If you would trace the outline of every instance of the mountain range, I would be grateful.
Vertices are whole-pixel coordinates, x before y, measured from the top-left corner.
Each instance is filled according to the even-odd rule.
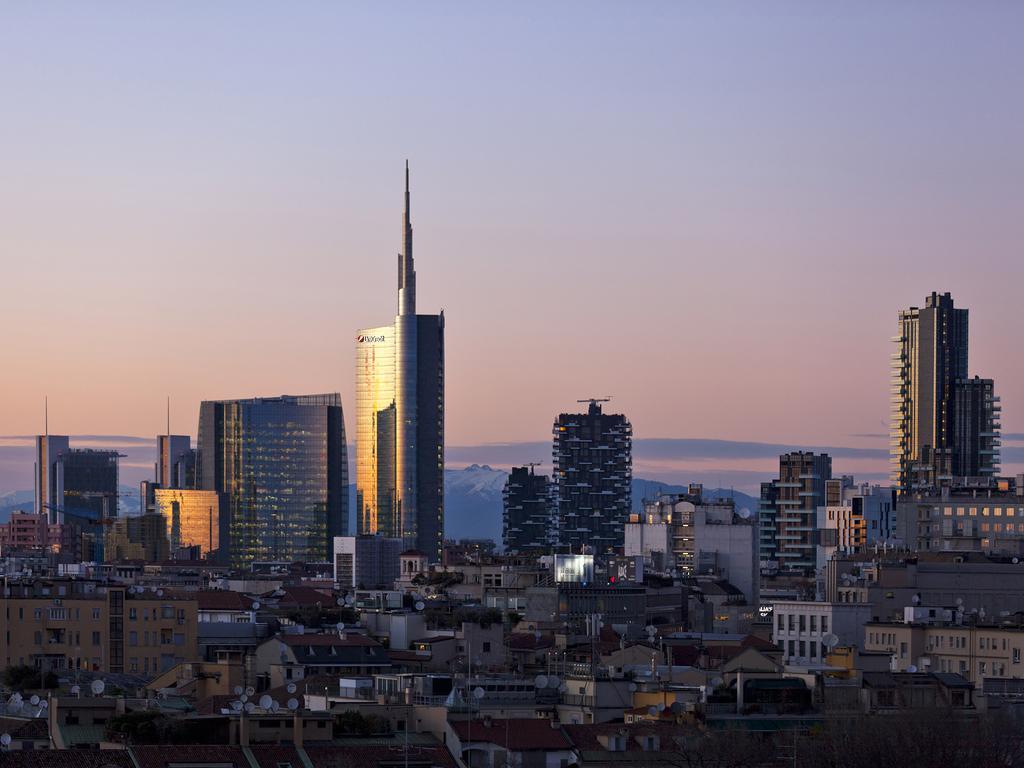
[[[500,542],[502,523],[502,492],[508,475],[506,471],[486,465],[473,464],[463,469],[445,471],[445,536],[451,538],[490,539]],[[654,498],[661,493],[683,492],[687,487],[635,477],[632,482],[632,508],[635,513],[641,511],[644,499]],[[11,511],[33,509],[33,491],[16,491],[0,495],[0,523],[8,521]],[[758,499],[741,492],[717,488],[705,490],[705,497],[732,497],[738,509],[746,508],[757,511]],[[122,485],[119,489],[119,507],[122,515],[139,514],[139,489]],[[354,510],[354,485],[350,485],[350,510]]]

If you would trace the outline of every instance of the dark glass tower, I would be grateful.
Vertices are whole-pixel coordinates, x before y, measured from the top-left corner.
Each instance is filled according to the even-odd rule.
[[[632,463],[631,458],[631,425],[623,414],[603,414],[599,400],[590,400],[587,413],[561,414],[555,422],[553,430],[553,457],[558,538],[559,547],[579,553],[585,545],[591,553],[603,554],[623,546],[625,525],[631,510]]]
[[[403,224],[403,251],[398,257],[398,314],[393,325],[364,329],[357,334],[356,395],[356,532],[403,539],[404,545],[422,551],[435,561],[440,561],[444,528],[443,477],[444,461],[444,315],[416,315],[416,274],[414,265],[408,168],[407,164]]]
[[[958,380],[955,385],[953,473],[956,477],[992,477],[998,473],[1000,448],[999,397],[995,395],[993,379],[974,378]]]
[[[226,545],[230,564],[244,567],[255,561],[329,562],[332,538],[347,533],[347,453],[341,400],[339,394],[324,394],[205,402],[201,403],[198,436],[198,467],[200,488],[220,494],[219,539],[221,549]]]
[[[532,465],[528,467],[513,467],[503,491],[503,543],[506,551],[517,552],[533,549],[548,549],[553,543],[553,522],[550,485],[548,476],[535,473]]]

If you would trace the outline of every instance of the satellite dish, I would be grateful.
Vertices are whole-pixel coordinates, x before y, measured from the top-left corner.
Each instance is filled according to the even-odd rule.
[[[235,686],[233,690],[235,696],[241,696],[244,692],[244,688],[241,686]]]
[[[297,691],[297,687],[295,683],[289,683],[286,687],[286,689],[289,694],[293,694]]]
[[[417,601],[415,604],[415,609],[418,611],[423,611],[425,608],[425,603],[421,600],[422,601]]]
[[[919,605],[921,602],[921,598],[920,594],[914,594],[912,598],[912,601],[914,605]]]
[[[906,670],[910,673],[917,673],[918,669],[916,665],[910,665]]]
[[[650,716],[655,716],[659,713],[657,707],[653,706],[649,706],[647,711]]]
[[[246,712],[250,714],[254,712],[256,708],[255,704],[251,701],[245,703],[244,707]]]
[[[561,682],[557,676],[548,676],[548,687],[553,688],[558,688]]]
[[[40,702],[40,697],[34,693],[29,699],[31,706],[38,706]]]
[[[162,597],[164,596],[164,592],[162,589],[158,589],[156,592],[156,593],[158,597]]]
[[[658,704],[658,710],[659,712],[663,712],[666,710],[666,706],[663,702]]]
[[[259,610],[261,606],[261,605],[259,601],[254,601],[251,606],[253,610]]]
[[[259,698],[259,706],[265,710],[270,709],[273,702],[273,699],[269,695],[265,694]]]
[[[345,602],[345,598],[341,597],[337,598],[336,603],[339,606],[344,606]]]
[[[566,693],[568,690],[568,685],[564,682],[563,682],[559,685],[559,689],[558,689],[560,693]]]
[[[278,712],[280,708],[280,703],[275,700],[271,702],[270,709],[272,712],[276,713]]]
[[[241,711],[243,707],[243,703],[240,701],[232,701],[230,704],[231,708],[236,712]]]
[[[345,598],[345,604],[349,606],[353,605],[355,601],[355,597],[351,595],[347,595]]]
[[[79,696],[81,692],[80,686],[76,684],[71,687],[70,692],[74,696]]]
[[[830,649],[835,647],[839,642],[838,636],[833,633],[828,633],[822,637],[822,644]]]
[[[628,686],[629,691],[631,692],[635,692],[638,688],[635,682],[630,682]]]
[[[250,686],[248,686],[245,690],[245,694],[250,697],[254,696],[256,691],[255,691],[254,687]]]
[[[547,676],[540,674],[535,677],[535,688],[541,689],[547,687]]]
[[[290,698],[287,702],[286,706],[289,710],[294,711],[299,708],[299,702],[294,698]]]
[[[11,744],[11,737],[9,733],[3,733],[0,737],[0,744],[6,747]]]
[[[105,689],[105,682],[101,679],[93,680],[90,687],[92,692],[95,696],[101,696]]]
[[[958,597],[956,600],[956,604],[959,606],[963,606],[964,601],[962,597]]]
[[[48,701],[46,700],[42,700],[39,705],[42,712],[42,710],[44,710],[48,709]]]
[[[1020,561],[1019,557],[1016,557],[1016,556],[1012,558],[1011,562],[1014,564],[1018,564]]]
[[[481,687],[477,686],[473,691],[473,696],[478,700],[484,698],[485,694],[485,690]]]
[[[243,693],[240,698],[243,704],[248,702],[249,701],[249,697],[248,695]]]
[[[342,622],[338,622],[336,626],[337,630],[340,632],[344,630],[346,625]]]
[[[672,703],[670,708],[673,714],[678,714],[682,712],[683,708],[682,704],[677,701]]]
[[[748,508],[744,507],[739,510],[738,515],[741,519],[749,519],[752,515],[752,511]]]

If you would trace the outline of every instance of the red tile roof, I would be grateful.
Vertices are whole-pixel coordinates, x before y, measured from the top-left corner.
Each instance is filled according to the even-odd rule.
[[[626,751],[642,751],[644,747],[635,739],[645,736],[659,736],[659,752],[674,752],[681,751],[681,747],[677,740],[686,733],[687,729],[674,723],[670,724],[664,723],[644,722],[631,724],[613,723],[578,725],[564,725],[563,729],[577,750],[584,752],[604,751],[605,747],[601,744],[599,737],[622,733],[626,734]]]
[[[202,590],[196,593],[196,597],[198,604],[198,609],[207,611],[220,610],[247,611],[252,609],[253,600],[245,595],[236,592],[224,590]]]
[[[165,768],[173,763],[209,764],[214,763],[233,766],[233,768],[251,768],[241,747],[217,745],[198,746],[194,745],[161,745],[159,746],[133,746],[131,750],[140,768]]]
[[[250,746],[250,751],[260,768],[278,768],[280,764],[290,763],[293,768],[303,768],[304,763],[298,752],[293,746],[271,745]]]
[[[406,751],[404,746],[368,746],[332,745],[330,746],[306,746],[305,751],[315,768],[378,768],[382,765],[389,766],[404,766]],[[459,768],[457,764],[445,745],[429,746],[409,745],[408,750],[409,765],[418,768],[425,765],[438,768]]]
[[[569,739],[559,726],[553,727],[550,720],[543,718],[514,718],[512,719],[491,719],[489,725],[482,719],[451,721],[450,725],[464,745],[468,743],[483,742],[499,745],[512,751],[555,750],[569,750],[572,745]]]
[[[0,768],[134,768],[131,758],[125,750],[93,750],[75,749],[73,750],[36,750],[28,751],[18,750],[0,753]]]

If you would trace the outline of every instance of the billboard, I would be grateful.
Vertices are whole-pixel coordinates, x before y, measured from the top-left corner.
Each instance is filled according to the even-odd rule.
[[[594,571],[594,554],[555,554],[554,559],[554,578],[557,583],[589,583],[593,581]]]

